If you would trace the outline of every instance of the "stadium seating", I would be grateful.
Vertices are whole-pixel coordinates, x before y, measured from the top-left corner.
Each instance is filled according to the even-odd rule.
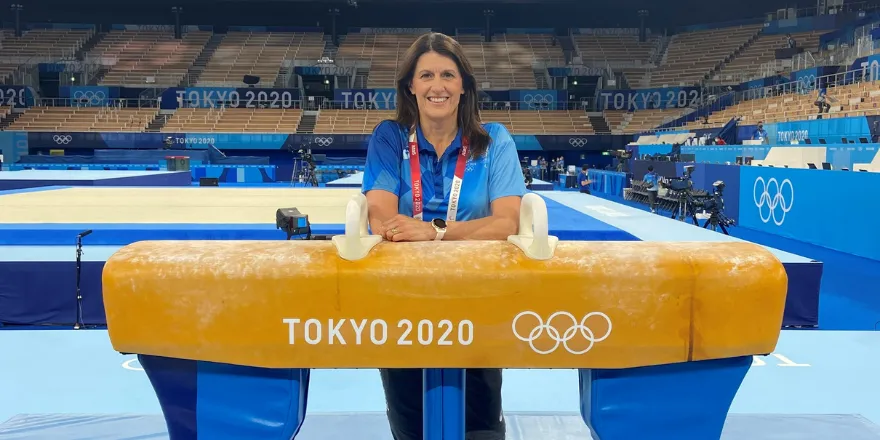
[[[741,47],[755,37],[762,28],[761,24],[741,26],[690,32],[674,35],[671,39],[665,59],[659,67],[651,73],[649,84],[653,87],[658,87],[686,85],[694,85],[708,75],[723,61],[727,60]]]
[[[40,29],[36,29],[25,32],[22,37],[16,37],[13,30],[5,29],[0,32],[0,60],[0,82],[9,83],[16,81],[12,77],[21,67],[23,63],[48,62],[63,58],[72,58],[75,54],[94,34],[94,30]]]
[[[212,86],[243,86],[242,79],[246,74],[260,77],[258,87],[274,87],[283,66],[285,60],[299,60],[316,61],[322,56],[325,44],[321,33],[266,32],[229,32],[214,53],[198,80],[197,86],[207,87]]]
[[[173,87],[179,85],[211,36],[211,32],[200,31],[188,32],[180,40],[176,40],[171,32],[147,30],[112,30],[88,53],[87,58],[105,65],[109,70],[99,82],[99,85],[110,86],[143,87]]]
[[[495,34],[492,42],[485,42],[482,36],[474,34],[465,34],[457,37],[472,65],[478,82],[483,90],[528,89],[540,89],[546,86],[537,83],[533,67],[534,62],[545,62],[564,66],[564,55],[561,46],[552,44],[553,36],[548,34]],[[485,82],[489,82],[488,88],[481,85]]]
[[[634,134],[653,129],[669,121],[675,120],[685,114],[690,109],[648,109],[632,112],[607,110],[603,113],[609,126],[614,134]]]
[[[564,55],[560,45],[553,45],[553,36],[546,34],[495,34],[492,42],[485,42],[482,36],[477,34],[464,34],[456,37],[475,70],[475,75],[482,89],[534,89],[539,88],[533,72],[533,63],[544,61],[563,65]],[[393,88],[395,73],[406,50],[419,35],[409,34],[367,34],[353,33],[345,36],[337,54],[337,59],[365,60],[371,63],[370,71],[366,88]],[[488,82],[490,87],[482,87],[482,82]]]
[[[732,83],[740,83],[756,78],[768,76],[790,70],[781,67],[769,72],[762,72],[761,65],[775,60],[775,50],[788,47],[788,39],[786,34],[775,34],[773,35],[761,35],[755,41],[748,45],[728,63],[723,66],[715,77],[716,79]],[[812,53],[818,52],[819,47],[819,38],[826,31],[814,31],[803,33],[790,34],[799,46]]]
[[[639,42],[639,35],[593,35],[575,34],[573,39],[579,53],[584,61],[633,62],[648,64],[658,49],[659,35],[650,35],[645,42]]]
[[[323,134],[366,134],[371,133],[378,123],[384,120],[393,118],[395,113],[393,110],[348,110],[326,109],[319,112],[314,130],[314,133]]]
[[[230,133],[293,133],[297,130],[302,114],[302,109],[265,109],[243,108],[179,108],[167,121],[161,131],[166,132],[207,132]]]
[[[411,34],[378,34],[350,33],[343,38],[340,44],[336,59],[344,63],[347,60],[365,60],[371,63],[366,88],[394,88],[396,71],[401,61],[401,57],[418,36]]]
[[[20,66],[16,64],[0,64],[0,82],[7,83],[14,82],[13,76]]]
[[[813,119],[819,111],[815,104],[817,91],[802,94],[794,93],[748,100],[710,114],[708,127],[720,127],[734,117],[742,118],[740,124],[754,124],[761,120],[766,123]],[[831,107],[828,114],[822,114],[826,118],[875,115],[880,115],[880,82],[875,81],[828,88],[827,93]],[[687,124],[687,128],[705,128],[701,121],[693,121]]]
[[[105,107],[32,107],[25,112],[14,122],[9,126],[8,130],[40,132],[143,132],[157,114],[158,108],[127,108]]]
[[[94,30],[76,29],[37,29],[26,31],[19,39],[13,30],[6,29],[2,31],[2,47],[0,47],[0,57],[20,57],[22,62],[26,62],[28,58],[39,57],[45,57],[44,61],[65,57],[70,58],[94,35]]]
[[[596,134],[585,112],[581,110],[558,111],[554,110],[548,111],[521,111],[487,110],[481,112],[481,117],[484,122],[502,122],[512,134]]]
[[[13,111],[14,106],[10,105],[8,105],[0,107],[0,120],[10,115]]]
[[[595,134],[586,114],[582,111],[523,111],[485,110],[481,112],[482,122],[502,122],[512,134]],[[370,134],[377,124],[383,120],[394,118],[394,111],[384,110],[322,110],[319,114],[314,132],[322,134]]]
[[[615,71],[622,72],[630,88],[639,88],[648,87],[648,67],[652,66],[651,62],[660,49],[660,35],[650,35],[645,42],[639,42],[639,35],[596,35],[574,34],[573,38],[577,51],[585,63],[609,63]],[[634,67],[615,67],[615,63],[621,65]]]

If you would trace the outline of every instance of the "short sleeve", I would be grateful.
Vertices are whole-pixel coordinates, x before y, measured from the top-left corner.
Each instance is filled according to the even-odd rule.
[[[488,189],[490,202],[502,197],[513,196],[522,196],[526,194],[525,180],[520,163],[515,144],[512,137],[504,126],[496,123],[490,125],[489,133],[492,139],[488,152],[489,158],[489,176]]]
[[[365,193],[372,190],[384,190],[399,196],[400,184],[400,168],[402,153],[400,145],[400,134],[397,125],[391,121],[384,121],[375,128],[368,145],[361,192]]]

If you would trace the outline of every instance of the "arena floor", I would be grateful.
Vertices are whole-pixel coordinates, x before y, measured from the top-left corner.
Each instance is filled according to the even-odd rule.
[[[737,396],[724,435],[725,440],[815,439],[880,440],[880,385],[875,367],[880,361],[880,332],[874,331],[880,309],[874,300],[864,298],[864,287],[879,273],[876,262],[855,261],[840,254],[733,228],[735,236],[822,261],[825,265],[821,294],[821,330],[783,330],[777,351],[768,357],[757,357]],[[63,330],[27,329],[0,331],[0,394],[8,397],[0,399],[0,440],[78,438],[103,439],[163,439],[167,437],[153,389],[134,358],[113,352],[105,330]],[[308,213],[313,224],[340,224],[346,202],[357,189],[237,188],[56,187],[0,192],[0,237],[35,233],[21,228],[88,227],[147,225],[170,229],[172,225],[188,224],[194,229],[215,225],[261,225],[274,230],[274,213],[279,207],[294,206]],[[376,370],[316,370],[311,379],[307,418],[298,439],[312,440],[336,438],[389,439],[380,382]],[[510,415],[509,439],[590,439],[578,415],[577,372],[570,370],[509,370],[505,372],[504,408]],[[626,206],[571,192],[548,192],[543,194],[556,221],[592,229],[602,240],[601,227],[590,224],[611,208],[619,227],[632,231],[662,230],[685,241],[694,228],[656,226],[667,219],[620,215]],[[72,261],[71,241],[41,245],[0,246],[0,261]],[[124,243],[87,243],[85,261],[103,261]]]

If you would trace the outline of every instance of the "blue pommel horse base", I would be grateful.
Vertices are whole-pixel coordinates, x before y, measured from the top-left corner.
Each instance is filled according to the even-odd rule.
[[[547,234],[546,208],[541,198],[530,193],[523,201],[520,234],[503,241],[389,243],[367,234],[364,198],[358,194],[347,206],[346,234],[327,241],[145,241],[123,247],[107,261],[102,279],[110,339],[116,351],[137,354],[160,400],[171,439],[294,439],[305,418],[310,368],[424,368],[425,438],[429,440],[464,440],[464,368],[579,369],[582,418],[598,440],[719,440],[731,404],[755,356],[773,352],[781,330],[787,280],[782,264],[764,248],[748,243],[561,242]],[[420,257],[430,253],[467,264],[442,267],[425,265]]]

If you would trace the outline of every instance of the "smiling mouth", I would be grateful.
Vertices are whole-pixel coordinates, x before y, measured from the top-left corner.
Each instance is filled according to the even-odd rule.
[[[429,97],[428,100],[433,103],[442,103],[446,102],[449,98],[447,97]]]

